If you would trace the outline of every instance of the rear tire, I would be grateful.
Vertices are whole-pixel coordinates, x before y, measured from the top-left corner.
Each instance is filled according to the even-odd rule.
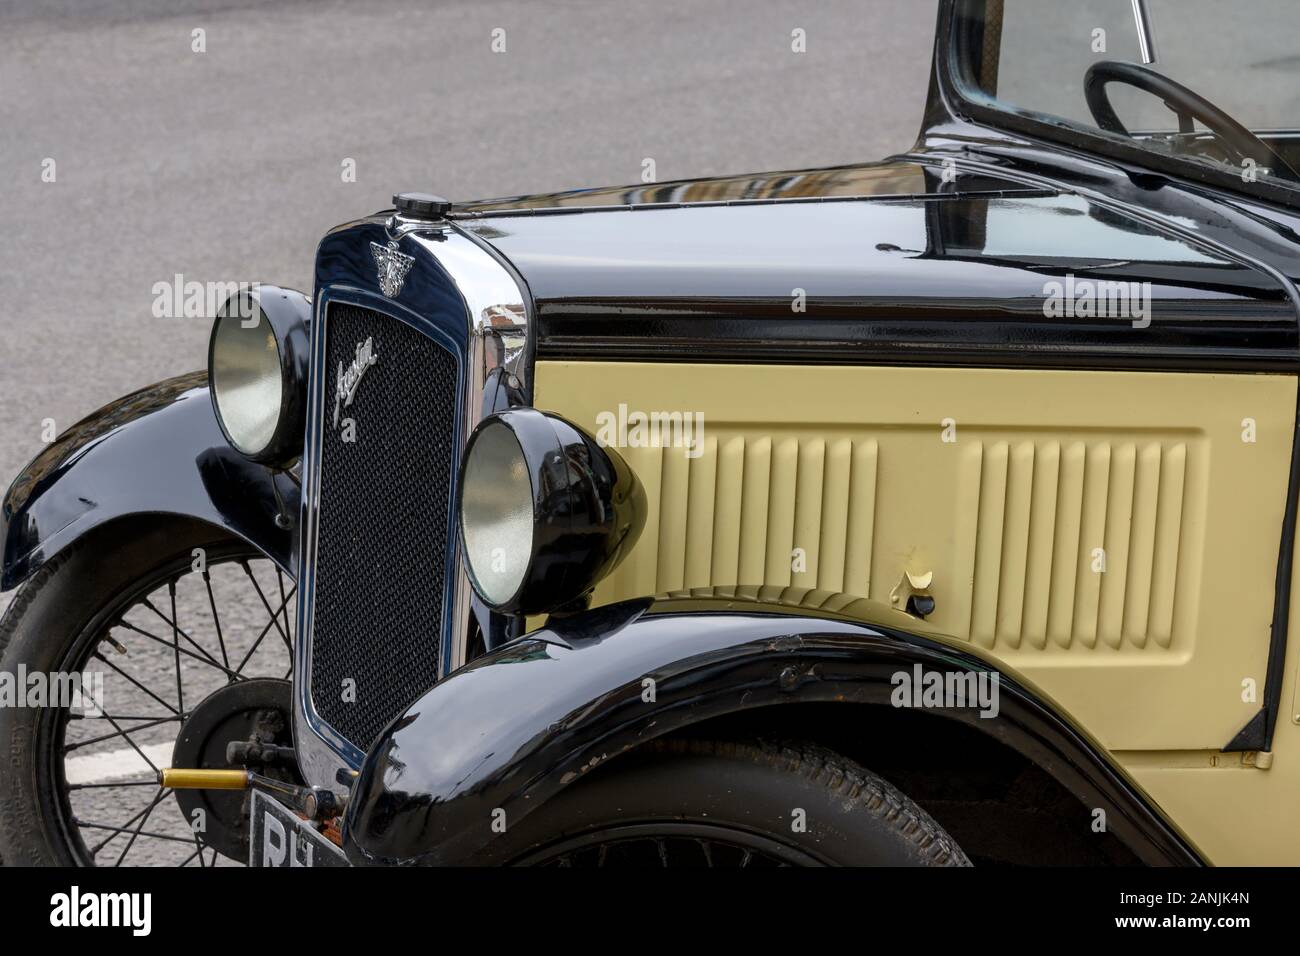
[[[733,865],[970,866],[969,860],[953,838],[920,807],[885,780],[836,753],[809,743],[727,742],[665,738],[615,760],[583,782],[569,788],[498,837],[486,862],[509,862],[525,865],[582,865],[717,866]]]

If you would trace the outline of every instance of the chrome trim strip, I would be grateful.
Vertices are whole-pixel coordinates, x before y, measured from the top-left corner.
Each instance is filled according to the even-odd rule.
[[[329,307],[335,303],[356,305],[416,326],[422,334],[431,336],[455,356],[462,384],[464,379],[464,359],[458,343],[433,335],[431,329],[420,326],[416,315],[377,292],[327,286],[317,297],[317,313],[313,328],[312,359],[302,496],[300,600],[298,634],[305,637],[314,633],[315,590],[314,581],[322,481],[320,465],[326,426],[325,416],[331,398],[321,379],[329,373],[326,367]],[[312,785],[341,791],[337,771],[358,769],[365,752],[325,721],[315,709],[311,688],[313,641],[302,639],[295,648],[294,694],[295,702],[295,751],[301,773]]]
[[[1147,0],[1132,0],[1134,14],[1141,57],[1144,64],[1150,65],[1156,63],[1157,57],[1153,23]]]
[[[319,384],[323,373],[323,339],[328,293],[323,290],[316,296],[310,374],[301,502],[299,573],[299,601],[293,681],[295,757],[304,779],[311,785],[341,792],[343,788],[337,779],[338,771],[356,769],[363,755],[345,739],[322,721],[316,713],[311,697],[310,683],[314,613],[314,583],[320,477],[318,453],[324,412],[325,388]]]
[[[484,386],[490,373],[502,365],[521,379],[519,366],[526,339],[527,320],[524,294],[512,274],[472,239],[451,223],[443,228],[425,221],[412,222],[393,216],[398,229],[410,226],[406,233],[447,271],[466,303],[469,323],[468,361],[462,413],[463,437],[460,452],[482,416]],[[443,658],[443,676],[466,663],[472,589],[457,545],[456,551],[457,573],[451,646]]]
[[[466,304],[468,337],[467,354],[458,358],[462,364],[462,407],[457,458],[482,415],[484,386],[490,373],[503,365],[523,383],[528,370],[522,367],[527,335],[526,295],[512,274],[495,258],[453,224],[393,216],[370,217],[351,226],[383,224],[390,238],[408,237],[445,271]],[[365,753],[318,717],[310,698],[311,639],[313,621],[315,553],[320,486],[319,459],[312,456],[303,486],[302,548],[300,594],[305,595],[299,621],[299,645],[295,650],[295,742],[300,769],[309,784],[342,792],[336,773],[358,768]],[[451,606],[450,644],[441,650],[441,677],[466,663],[472,590],[456,543],[454,547],[455,578]],[[350,289],[333,294],[329,285],[318,294],[313,334],[324,337],[329,301],[353,302],[402,320],[403,307],[375,292]],[[306,456],[317,455],[325,397],[317,376],[323,375],[324,348],[313,347]]]

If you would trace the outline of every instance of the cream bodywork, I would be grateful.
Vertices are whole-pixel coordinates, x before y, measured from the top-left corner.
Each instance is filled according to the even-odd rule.
[[[748,586],[831,609],[853,595],[896,607],[898,620],[985,656],[1042,691],[1110,754],[1212,862],[1223,864],[1300,863],[1300,705],[1296,687],[1300,640],[1290,641],[1281,716],[1270,755],[1219,753],[1261,707],[1296,404],[1296,379],[1290,376],[1092,371],[538,362],[534,403],[598,434],[611,416],[676,412],[704,415],[703,443],[695,448],[637,446],[635,431],[619,451],[645,486],[647,525],[628,557],[597,589],[593,603],[702,588]],[[896,591],[909,572],[916,582],[931,573],[935,610],[924,623],[904,615],[905,591]]]

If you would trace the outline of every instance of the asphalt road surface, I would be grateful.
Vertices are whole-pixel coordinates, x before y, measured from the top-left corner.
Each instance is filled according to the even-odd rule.
[[[461,199],[639,181],[644,158],[654,158],[658,180],[871,160],[911,146],[919,127],[930,57],[935,5],[908,0],[569,2],[193,2],[187,0],[0,3],[0,486],[39,450],[50,419],[58,432],[119,394],[203,365],[210,318],[155,318],[153,283],[172,280],[273,282],[310,291],[315,244],[326,228],[386,206],[395,190],[422,189]],[[166,766],[175,732],[172,708],[188,708],[253,646],[270,617],[238,569],[212,573],[227,646],[220,649],[205,597],[193,580],[181,582],[175,619],[163,593],[128,617],[140,631],[115,629],[125,655],[106,649],[106,658],[160,694],[153,700],[110,671],[105,691],[109,711],[145,718],[126,723],[139,755],[99,719],[77,721],[67,739],[81,743],[66,764],[77,816],[95,825],[140,828],[126,862],[179,862],[190,854],[184,820],[170,802],[139,823],[156,789],[117,785],[149,777],[146,760]],[[279,628],[268,632],[247,671],[283,677]],[[131,836],[96,829],[107,840],[99,859],[112,863]],[[178,700],[171,669],[179,656],[187,683]],[[806,53],[791,52],[795,29],[806,31]],[[257,570],[272,605],[278,581]],[[355,163],[355,183],[342,175],[349,159]],[[205,52],[195,52],[195,30],[201,30]]]
[[[39,448],[46,418],[60,429],[129,389],[203,365],[209,320],[153,317],[154,283],[180,275],[200,281],[269,281],[310,291],[314,246],[327,228],[387,206],[395,190],[422,189],[459,199],[638,181],[644,157],[655,159],[658,179],[863,161],[911,146],[920,125],[936,5],[912,0],[574,2],[197,2],[68,0],[37,16],[30,1],[0,11],[0,341],[0,474],[6,482]],[[806,30],[807,53],[791,52],[791,30]],[[506,53],[492,53],[493,29],[505,30]],[[206,53],[191,51],[195,29],[205,30]],[[55,160],[55,183],[41,179],[45,159]],[[356,182],[343,182],[343,162],[355,160]]]

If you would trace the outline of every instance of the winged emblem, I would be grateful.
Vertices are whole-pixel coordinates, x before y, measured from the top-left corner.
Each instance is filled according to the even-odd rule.
[[[370,243],[372,254],[378,268],[378,276],[382,293],[391,298],[396,297],[400,292],[406,276],[414,263],[414,257],[402,253],[395,241],[390,240],[386,247],[375,242]]]

